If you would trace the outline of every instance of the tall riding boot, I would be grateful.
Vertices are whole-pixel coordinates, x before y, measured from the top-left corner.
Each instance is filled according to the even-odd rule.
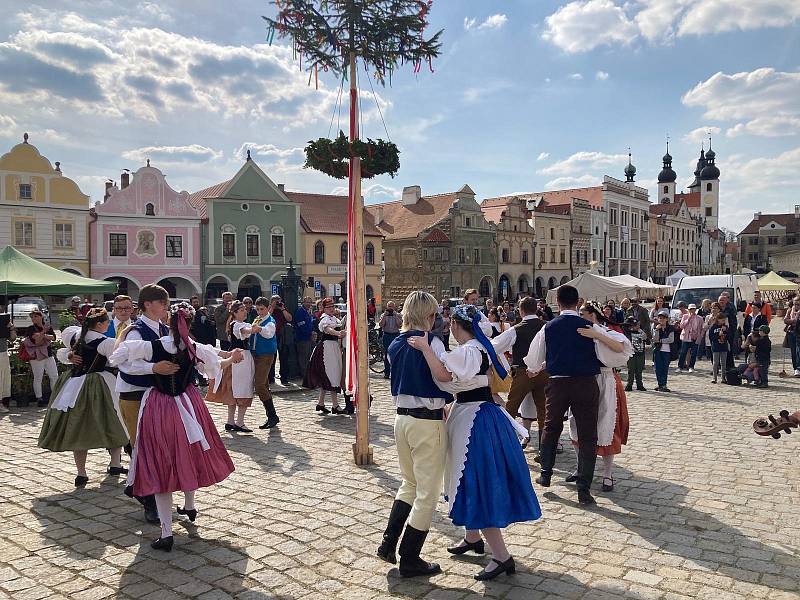
[[[420,558],[420,552],[427,536],[428,532],[418,530],[409,525],[407,525],[399,549],[400,558],[399,569],[400,575],[404,577],[427,576],[442,572],[438,563],[430,563]]]
[[[355,413],[355,408],[352,400],[352,396],[348,395],[344,395],[345,411],[346,414],[351,415]]]
[[[396,550],[399,539],[412,508],[410,504],[395,499],[390,513],[387,526],[383,536],[383,540],[377,551],[377,556],[390,563],[396,564]]]
[[[579,447],[578,476],[577,483],[578,499],[579,503],[586,505],[596,503],[590,492],[590,488],[594,475],[596,460],[595,446],[592,446],[591,451],[581,452]]]

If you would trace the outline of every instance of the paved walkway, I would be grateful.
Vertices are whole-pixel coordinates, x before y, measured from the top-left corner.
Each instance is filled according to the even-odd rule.
[[[137,505],[123,495],[121,481],[103,476],[107,456],[101,451],[90,452],[88,487],[74,490],[72,456],[39,450],[35,444],[44,412],[36,408],[16,409],[0,418],[0,598],[30,599],[171,598],[315,599],[426,598],[447,600],[465,598],[551,599],[656,598],[763,599],[800,598],[798,434],[777,440],[755,437],[750,428],[755,417],[784,408],[800,409],[800,379],[779,379],[780,351],[778,347],[769,391],[710,384],[707,362],[695,374],[669,375],[673,394],[630,393],[631,436],[616,468],[617,490],[606,495],[597,489],[598,506],[588,511],[577,506],[574,489],[561,479],[575,461],[571,449],[559,458],[553,487],[539,492],[545,516],[540,522],[510,526],[506,537],[517,560],[517,575],[482,584],[471,578],[484,564],[484,558],[451,559],[443,548],[461,535],[440,512],[426,546],[426,557],[440,561],[445,573],[427,580],[404,580],[374,555],[399,480],[392,432],[393,412],[384,379],[375,379],[372,427],[376,464],[367,468],[355,467],[351,455],[354,422],[350,417],[316,416],[313,395],[296,393],[276,399],[282,420],[279,429],[236,437],[222,434],[238,469],[225,483],[198,494],[199,518],[194,526],[183,520],[175,522],[176,546],[170,555],[151,550],[148,543],[158,535],[158,528],[144,523]],[[262,421],[262,409],[253,407],[247,418],[251,427]],[[215,405],[211,412],[222,425],[222,411]],[[654,377],[649,373],[644,385],[654,388]]]

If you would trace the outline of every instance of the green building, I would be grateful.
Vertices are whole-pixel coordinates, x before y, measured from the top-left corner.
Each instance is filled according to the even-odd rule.
[[[248,151],[247,159],[233,178],[192,194],[189,201],[201,211],[201,276],[207,301],[217,298],[226,290],[232,291],[237,297],[269,295],[285,273],[290,260],[296,265],[301,265],[300,215],[299,206],[288,199],[281,185],[276,185],[252,160]]]

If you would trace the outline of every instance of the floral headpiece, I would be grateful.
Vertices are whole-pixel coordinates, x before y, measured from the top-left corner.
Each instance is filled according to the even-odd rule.
[[[170,314],[173,315],[180,313],[183,313],[183,316],[188,319],[192,319],[195,314],[195,310],[193,306],[189,303],[184,301],[173,304],[170,308]]]

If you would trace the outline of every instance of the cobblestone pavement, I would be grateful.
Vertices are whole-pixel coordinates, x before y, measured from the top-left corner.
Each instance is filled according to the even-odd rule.
[[[540,522],[514,525],[507,530],[508,544],[517,561],[517,574],[484,584],[472,579],[486,559],[453,560],[444,550],[461,533],[438,513],[423,554],[441,563],[445,572],[428,580],[405,580],[374,556],[399,479],[392,433],[393,412],[385,380],[375,378],[372,432],[376,464],[366,468],[354,467],[351,451],[354,423],[350,417],[316,416],[311,393],[286,394],[276,398],[282,421],[278,429],[246,435],[222,434],[238,470],[222,484],[198,493],[199,516],[195,525],[176,521],[176,547],[170,555],[149,549],[159,529],[144,522],[137,504],[123,496],[121,481],[103,475],[107,458],[103,451],[90,452],[88,487],[74,490],[72,455],[50,453],[35,446],[44,411],[33,408],[14,409],[0,420],[0,598],[30,599],[173,598],[313,599],[426,598],[445,600],[482,597],[515,599],[700,598],[719,600],[743,598],[800,598],[800,542],[796,537],[800,492],[797,435],[777,440],[755,437],[750,428],[755,417],[784,408],[800,409],[800,379],[778,379],[781,348],[777,349],[769,391],[710,384],[707,361],[694,374],[670,375],[672,394],[630,393],[631,435],[616,468],[616,490],[603,494],[596,479],[598,505],[589,511],[577,506],[574,488],[563,483],[563,474],[575,464],[571,448],[559,458],[553,487],[539,492],[545,517]],[[251,427],[262,421],[262,409],[253,407],[247,417]],[[211,407],[217,423],[224,423],[221,409]],[[644,385],[655,387],[651,368]]]

